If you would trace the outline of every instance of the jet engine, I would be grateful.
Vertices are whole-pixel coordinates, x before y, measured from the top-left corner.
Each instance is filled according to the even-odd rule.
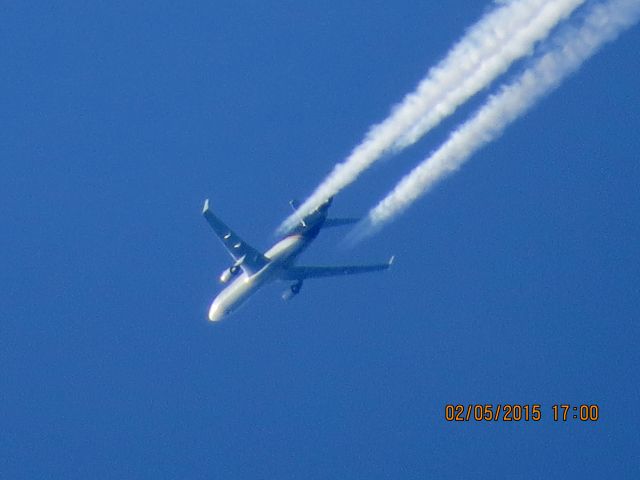
[[[240,270],[240,266],[236,265],[224,270],[221,275],[219,279],[221,283],[225,284],[229,282],[235,275],[237,275]]]
[[[296,283],[292,285],[288,289],[283,292],[282,297],[284,301],[289,300],[299,293],[302,286],[302,280],[301,280]]]

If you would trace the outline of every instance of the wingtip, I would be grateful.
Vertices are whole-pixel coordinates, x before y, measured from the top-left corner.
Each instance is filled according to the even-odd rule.
[[[203,214],[207,212],[209,209],[209,199],[207,198],[204,203],[203,209],[202,212]]]
[[[388,266],[391,267],[393,264],[395,260],[395,255],[392,255],[389,260],[388,262]]]

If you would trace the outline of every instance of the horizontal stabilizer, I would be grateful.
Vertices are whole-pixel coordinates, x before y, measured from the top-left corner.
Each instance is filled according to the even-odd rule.
[[[328,227],[334,227],[350,225],[360,222],[360,218],[330,218],[326,219],[323,225],[323,228]]]

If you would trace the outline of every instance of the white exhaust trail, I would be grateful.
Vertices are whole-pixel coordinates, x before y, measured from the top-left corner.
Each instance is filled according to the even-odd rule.
[[[486,87],[498,76],[505,72],[512,63],[530,52],[536,42],[547,37],[552,28],[572,13],[584,0],[579,1],[557,2],[552,1],[545,5],[535,18],[531,18],[530,23],[511,38],[504,41],[500,48],[493,56],[486,59],[471,74],[449,91],[430,109],[424,112],[422,118],[393,144],[393,151],[397,152],[415,143],[430,130],[436,126],[445,118],[451,115],[461,105],[480,90]]]
[[[278,231],[283,232],[295,226],[297,218],[305,216],[329,197],[334,195],[358,178],[358,176],[389,150],[400,150],[414,143],[442,120],[453,113],[458,107],[476,93],[486,87],[498,76],[504,73],[514,61],[529,53],[537,42],[547,37],[551,30],[586,0],[512,0],[487,13],[479,22],[475,24],[438,65],[431,69],[415,90],[406,96],[385,121],[372,127],[363,140],[351,153],[345,161],[336,165],[333,170],[300,207],[280,225]]]
[[[392,191],[370,211],[368,215],[350,234],[350,240],[357,241],[372,234],[401,213],[445,176],[455,171],[478,149],[497,138],[509,124],[522,115],[542,97],[560,84],[563,79],[576,70],[605,43],[614,40],[620,32],[636,23],[640,17],[640,0],[610,0],[592,7],[580,26],[567,29],[552,45],[551,49],[526,70],[512,83],[504,87],[485,104],[473,117],[452,133],[448,140],[434,153],[400,181]]]

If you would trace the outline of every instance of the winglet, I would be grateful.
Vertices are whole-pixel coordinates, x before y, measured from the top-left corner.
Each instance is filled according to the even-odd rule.
[[[205,213],[209,210],[209,200],[207,197],[204,204],[202,213],[204,214]]]
[[[393,264],[395,260],[395,255],[392,255],[389,260],[388,262],[388,266],[391,267]]]

